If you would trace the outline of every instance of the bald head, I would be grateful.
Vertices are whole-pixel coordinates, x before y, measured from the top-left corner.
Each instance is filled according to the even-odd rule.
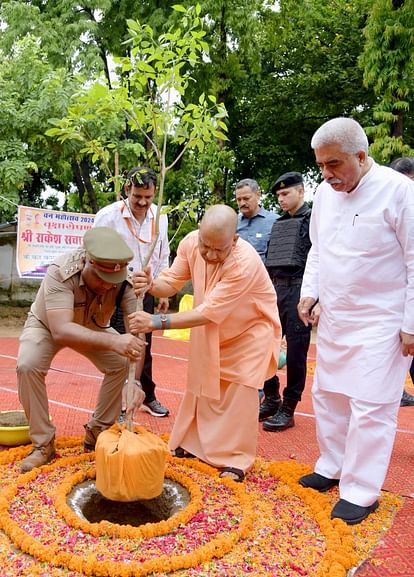
[[[207,230],[210,232],[215,232],[216,234],[223,235],[227,234],[232,236],[236,233],[237,225],[237,214],[231,207],[221,204],[216,204],[207,209],[200,225],[200,230]]]
[[[231,207],[224,205],[214,205],[206,211],[199,228],[199,249],[202,256],[207,262],[212,263],[223,262],[230,253],[237,240],[238,236],[236,233],[237,225],[237,214]]]

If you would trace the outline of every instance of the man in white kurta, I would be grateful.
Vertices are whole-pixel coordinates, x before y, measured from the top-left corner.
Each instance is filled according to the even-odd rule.
[[[156,233],[156,220],[158,207],[153,202],[156,191],[156,175],[150,168],[136,166],[128,172],[124,189],[125,199],[113,203],[103,208],[96,214],[94,226],[104,226],[112,228],[118,232],[133,252],[134,257],[129,266],[129,270],[137,271],[141,270],[148,254]],[[144,365],[141,372],[141,367],[137,364],[137,384],[140,383],[145,394],[145,398],[141,408],[153,416],[160,417],[167,417],[170,411],[160,403],[155,394],[155,385],[152,375],[151,335],[148,333]],[[166,214],[161,214],[159,220],[159,228],[157,242],[149,261],[155,277],[163,270],[169,267],[169,258],[168,223]],[[126,332],[119,305],[115,314],[111,321],[111,326],[122,333]],[[143,309],[150,313],[154,312],[154,298],[149,294],[144,297]],[[166,312],[168,308],[168,299],[160,299],[157,309]]]
[[[312,245],[308,258],[298,309],[303,321],[312,322],[312,306],[318,298],[321,311],[318,330],[316,372],[312,391],[320,453],[314,473],[299,480],[303,486],[324,491],[339,483],[340,499],[331,514],[350,524],[358,523],[378,507],[378,497],[387,472],[395,436],[398,410],[406,375],[414,349],[414,184],[388,167],[378,166],[367,154],[368,142],[362,128],[354,120],[339,118],[325,124],[313,135],[312,144],[324,181],[318,188],[313,205],[310,233]]]

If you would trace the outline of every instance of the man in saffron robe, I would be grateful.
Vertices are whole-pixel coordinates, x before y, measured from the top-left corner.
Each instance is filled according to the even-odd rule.
[[[361,126],[350,118],[335,118],[322,125],[314,134],[311,144],[324,180],[317,190],[313,206],[310,229],[312,245],[306,265],[298,311],[304,323],[312,322],[312,308],[318,298],[321,311],[317,339],[316,373],[312,390],[320,455],[313,474],[300,478],[301,485],[323,492],[339,484],[340,499],[333,508],[331,515],[350,524],[359,523],[378,507],[378,499],[387,471],[393,446],[402,391],[414,348],[414,185],[407,177],[377,163],[368,156],[368,140]]]
[[[134,275],[134,288],[139,293],[145,290],[158,297],[174,295],[191,279],[194,290],[194,310],[166,315],[152,315],[142,312],[129,315],[131,332],[146,332],[167,328],[192,328],[191,334],[187,389],[174,424],[169,444],[176,456],[194,456],[222,470],[220,474],[241,482],[246,471],[252,466],[256,454],[259,402],[257,393],[264,381],[276,372],[278,360],[281,332],[277,311],[276,293],[260,257],[252,246],[237,235],[237,213],[226,205],[214,205],[207,210],[198,230],[187,235],[179,245],[177,256],[172,265],[153,280],[149,269]]]

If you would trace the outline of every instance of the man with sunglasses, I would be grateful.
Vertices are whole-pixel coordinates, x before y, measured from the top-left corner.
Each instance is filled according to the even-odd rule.
[[[112,228],[120,234],[133,252],[133,258],[129,266],[134,272],[142,270],[143,264],[155,235],[155,223],[157,212],[157,205],[153,203],[156,190],[156,176],[153,170],[142,166],[133,167],[127,174],[124,191],[125,198],[105,207],[98,212],[95,218],[94,226],[107,226]],[[167,417],[170,411],[158,401],[155,394],[156,385],[152,377],[152,358],[151,351],[152,337],[150,333],[146,335],[147,344],[142,372],[136,375],[136,382],[141,385],[146,397],[140,409],[156,417]],[[169,260],[168,223],[166,215],[160,215],[158,239],[149,263],[155,277],[169,266]],[[169,306],[169,298],[160,298],[156,307],[154,296],[146,294],[143,301],[143,310],[151,314],[155,312],[166,313]],[[112,326],[120,333],[125,333],[125,328],[122,314],[118,306],[111,322]]]
[[[130,334],[119,335],[109,324],[122,285],[127,276],[127,266],[133,257],[132,252],[117,232],[110,228],[98,227],[85,232],[82,249],[61,255],[49,266],[30,311],[21,336],[17,362],[17,378],[19,398],[28,419],[33,450],[23,461],[21,467],[23,473],[49,462],[55,455],[55,428],[49,418],[48,401],[45,380],[53,359],[58,352],[65,347],[69,347],[83,354],[104,374],[94,414],[86,425],[85,449],[93,451],[98,433],[114,424],[120,412],[122,389],[127,376],[128,359],[137,360],[143,353],[145,342]],[[132,288],[129,284],[124,292],[121,305],[126,315],[135,311],[136,299]]]

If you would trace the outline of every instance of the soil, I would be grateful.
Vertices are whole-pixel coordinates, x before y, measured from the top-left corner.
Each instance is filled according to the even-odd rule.
[[[123,525],[139,526],[148,523],[156,523],[167,519],[189,504],[190,498],[188,491],[178,483],[166,478],[163,491],[159,497],[148,500],[126,502],[112,501],[105,498],[96,488],[95,481],[87,481],[75,486],[67,498],[68,504],[79,517],[87,520],[93,524],[104,520]]]
[[[0,336],[9,336],[7,337],[19,336],[27,317],[27,313],[30,307],[28,306],[13,306],[2,304],[0,307]]]
[[[13,427],[28,426],[28,422],[26,417],[23,411],[14,411],[0,412],[0,427]]]

